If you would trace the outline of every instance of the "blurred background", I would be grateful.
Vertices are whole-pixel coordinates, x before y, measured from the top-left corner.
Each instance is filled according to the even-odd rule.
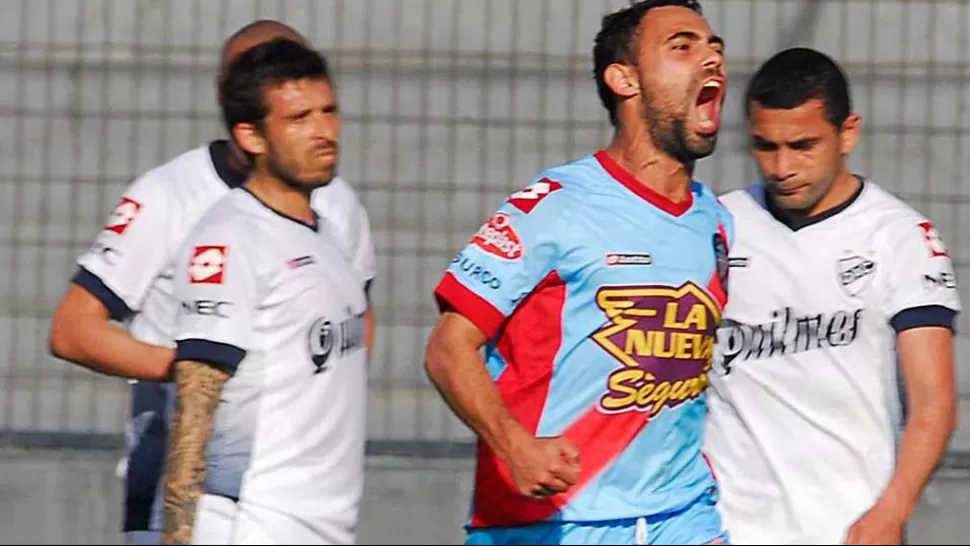
[[[45,345],[49,318],[75,269],[73,261],[92,242],[125,185],[137,174],[222,134],[213,95],[219,44],[236,29],[257,18],[278,18],[304,33],[333,63],[344,119],[340,173],[354,185],[370,213],[379,262],[374,298],[380,329],[371,371],[367,484],[360,529],[361,543],[459,543],[472,480],[471,437],[430,388],[422,369],[423,345],[436,314],[430,292],[455,252],[510,191],[523,187],[544,167],[576,158],[607,144],[611,133],[592,81],[591,43],[603,14],[627,2],[613,0],[0,0],[0,369],[0,543],[119,543],[121,482],[116,473],[128,408],[126,384],[50,358]],[[698,177],[723,192],[754,180],[742,133],[741,90],[755,66],[782,47],[808,44],[835,56],[849,73],[865,133],[852,165],[933,219],[955,258],[958,278],[966,277],[970,250],[967,170],[970,165],[968,62],[970,55],[970,2],[958,0],[706,0],[705,14],[726,41],[730,86],[717,152],[699,165]],[[962,335],[958,341],[962,426],[911,527],[911,543],[959,543],[970,534],[970,346]]]

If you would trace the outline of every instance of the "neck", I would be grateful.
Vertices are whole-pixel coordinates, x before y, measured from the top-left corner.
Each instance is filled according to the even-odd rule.
[[[265,204],[277,212],[310,225],[314,225],[315,221],[310,204],[311,190],[301,190],[285,183],[278,178],[257,168],[250,175],[244,187]]]
[[[622,130],[617,130],[612,142],[606,151],[619,165],[631,173],[639,183],[677,203],[689,200],[691,176],[693,164],[686,165],[659,149],[655,144],[647,131],[645,124],[641,124],[640,135]]]
[[[229,163],[231,167],[241,173],[247,173],[251,170],[251,165],[245,156],[245,154],[237,147],[232,139],[228,139],[229,157]]]

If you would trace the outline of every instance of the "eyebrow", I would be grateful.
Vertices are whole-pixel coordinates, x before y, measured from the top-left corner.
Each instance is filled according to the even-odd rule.
[[[680,31],[667,38],[666,42],[668,42],[679,39],[687,39],[695,41],[701,41],[702,37],[698,33],[691,31]],[[723,46],[724,42],[723,38],[717,35],[712,35],[708,40],[709,43]]]

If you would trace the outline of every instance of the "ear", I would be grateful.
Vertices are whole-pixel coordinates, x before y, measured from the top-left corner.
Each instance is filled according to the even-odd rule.
[[[614,94],[622,100],[640,94],[640,83],[635,69],[631,66],[618,63],[614,63],[606,67],[604,74],[604,81]]]
[[[840,145],[840,155],[848,155],[854,150],[858,142],[861,130],[861,116],[855,113],[851,113],[843,123],[839,133]]]
[[[239,123],[234,126],[232,133],[233,138],[241,150],[251,155],[257,156],[262,155],[266,152],[266,141],[258,128],[251,124],[247,123]]]

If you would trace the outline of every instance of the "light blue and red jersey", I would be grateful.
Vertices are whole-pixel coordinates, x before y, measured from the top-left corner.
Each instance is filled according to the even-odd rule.
[[[602,151],[571,163],[545,170],[530,187],[512,195],[457,254],[435,290],[436,298],[466,316],[491,339],[485,349],[486,364],[506,404],[521,423],[538,436],[564,436],[580,449],[581,480],[568,491],[540,501],[517,494],[506,465],[483,441],[479,443],[475,490],[469,524],[471,528],[516,526],[543,521],[594,522],[676,513],[709,496],[717,484],[700,450],[706,410],[705,391],[717,327],[726,301],[727,250],[734,233],[730,216],[707,186],[693,181],[689,200],[677,204],[644,186]]]

